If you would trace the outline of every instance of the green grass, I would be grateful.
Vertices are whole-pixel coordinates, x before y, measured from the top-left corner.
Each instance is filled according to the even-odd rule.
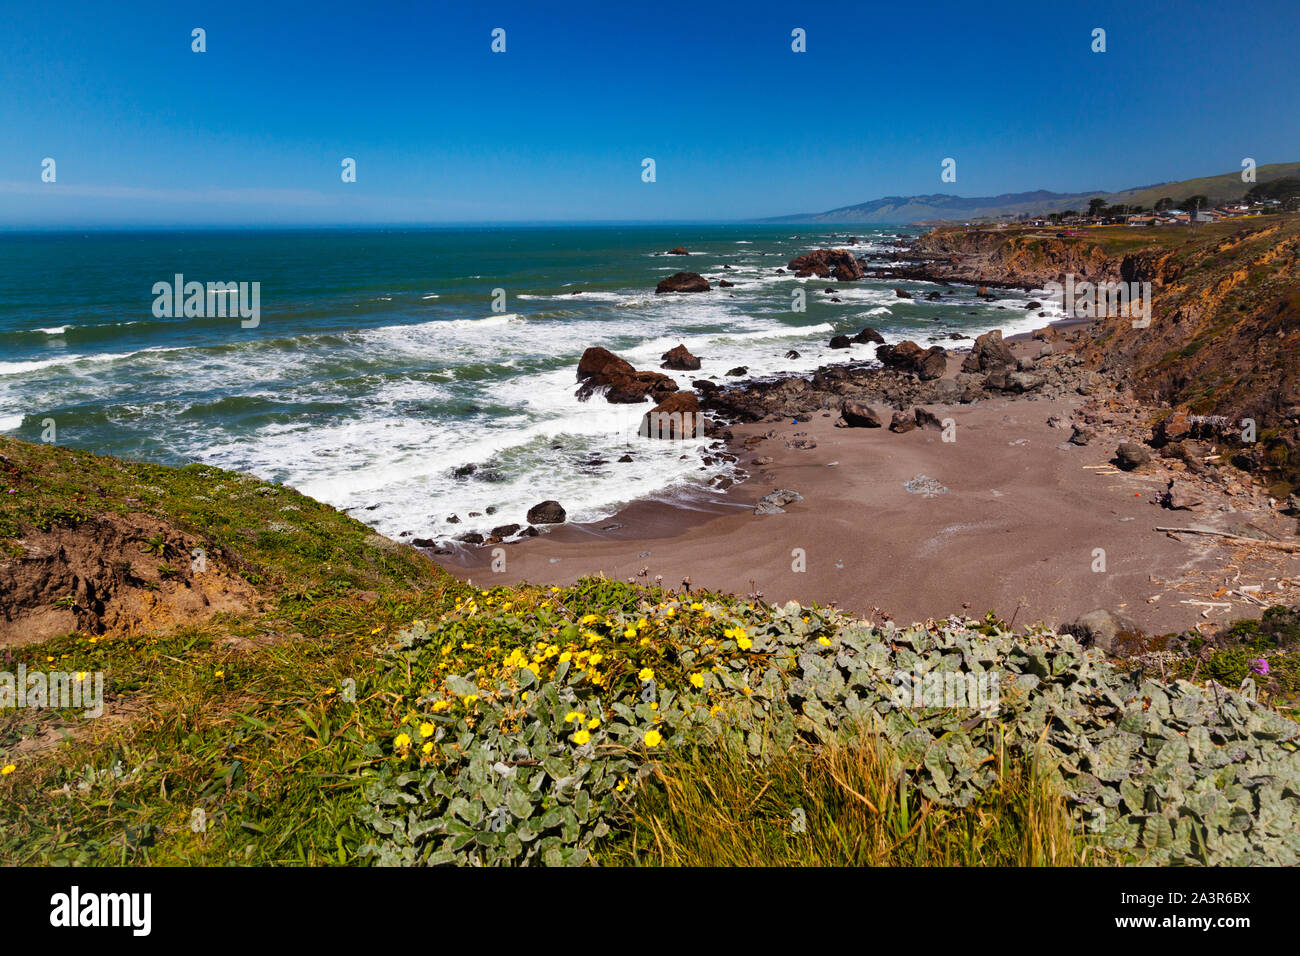
[[[1113,864],[1115,855],[1090,842],[1081,825],[1073,821],[1061,796],[1031,766],[1002,764],[997,787],[975,806],[947,810],[930,803],[896,774],[893,758],[872,734],[861,732],[820,747],[800,744],[758,757],[730,740],[674,754],[654,767],[654,782],[643,788],[628,811],[626,825],[597,849],[595,859],[605,865],[696,866],[1073,866]]]

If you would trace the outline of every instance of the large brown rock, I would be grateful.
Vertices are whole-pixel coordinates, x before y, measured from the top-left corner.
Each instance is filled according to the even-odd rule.
[[[834,278],[838,281],[854,281],[865,277],[865,271],[855,257],[845,249],[819,249],[792,259],[787,266],[799,277],[816,276],[822,278]]]
[[[689,293],[710,291],[711,287],[706,279],[697,273],[679,272],[661,281],[656,285],[656,294],[671,293],[669,292]]]
[[[679,344],[678,346],[664,353],[661,357],[662,361],[661,368],[673,370],[697,370],[701,368],[701,361],[687,350],[684,344]]]
[[[917,428],[917,424],[913,417],[908,415],[905,411],[899,410],[893,413],[889,429],[892,432],[900,434],[908,432]]]
[[[563,523],[566,519],[566,512],[559,502],[554,500],[548,500],[531,507],[527,513],[527,519],[530,524],[546,524]]]
[[[1004,342],[1000,330],[993,330],[977,337],[970,353],[962,363],[962,372],[989,372],[1015,365],[1015,357],[1009,345]]]
[[[654,371],[638,371],[629,363],[601,347],[591,347],[584,352],[578,365],[577,376],[580,386],[576,395],[584,401],[597,392],[603,392],[607,401],[616,404],[630,404],[643,402],[652,397],[657,400],[668,394],[678,390],[678,384],[670,377]]]
[[[847,399],[841,405],[841,414],[846,425],[853,427],[880,428],[883,424],[874,409],[864,403]]]
[[[1153,430],[1153,442],[1157,447],[1180,441],[1191,436],[1194,430],[1190,415],[1184,410],[1179,409],[1174,411],[1158,423]]]
[[[914,342],[905,341],[893,346],[881,345],[877,347],[876,356],[886,367],[916,374],[923,380],[931,380],[941,378],[947,370],[946,350],[939,346],[923,349]]]
[[[697,396],[691,392],[678,392],[667,396],[643,416],[639,433],[643,437],[671,440],[679,440],[700,437],[704,435],[704,421]]]

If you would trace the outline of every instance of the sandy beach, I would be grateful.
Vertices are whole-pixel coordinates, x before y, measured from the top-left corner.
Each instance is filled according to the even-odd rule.
[[[603,522],[551,526],[542,535],[514,543],[457,549],[437,558],[450,572],[483,585],[520,582],[563,584],[596,574],[677,588],[688,578],[691,586],[762,596],[764,600],[830,603],[865,616],[907,621],[991,612],[1006,621],[1060,625],[1098,607],[1125,613],[1148,633],[1164,633],[1258,614],[1259,608],[1296,595],[1288,575],[1300,571],[1300,559],[1265,547],[1235,547],[1210,538],[1161,532],[1156,527],[1200,527],[1264,537],[1289,535],[1295,521],[1279,515],[1257,488],[1197,486],[1205,503],[1192,511],[1173,511],[1159,504],[1170,479],[1188,480],[1183,463],[1159,458],[1133,472],[1111,465],[1117,442],[1145,433],[1146,410],[1116,400],[1107,401],[1098,437],[1085,446],[1070,443],[1070,421],[1089,400],[1074,394],[1060,399],[1004,398],[967,405],[929,406],[949,429],[917,428],[899,435],[886,428],[835,427],[840,415],[828,409],[807,420],[766,421],[732,427],[729,445],[751,477],[727,490],[635,502]],[[802,495],[781,514],[754,514],[759,497],[784,488]],[[1019,355],[1030,353],[1038,344],[1025,336],[1012,345]],[[948,376],[956,374],[963,354],[952,353]]]

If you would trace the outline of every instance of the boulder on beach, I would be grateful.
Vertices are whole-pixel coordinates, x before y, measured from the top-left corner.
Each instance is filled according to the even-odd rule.
[[[916,406],[913,412],[914,420],[917,426],[924,429],[942,430],[943,426],[942,422],[936,413],[930,410],[921,406]]]
[[[1188,483],[1175,481],[1171,479],[1165,493],[1163,503],[1165,507],[1171,510],[1194,510],[1202,506],[1205,501],[1204,496],[1192,488]]]
[[[912,294],[901,288],[895,288],[894,291],[896,297],[902,299],[911,299],[913,298]]]
[[[845,335],[834,335],[829,342],[830,349],[848,349],[853,343],[849,336]]]
[[[1069,440],[1070,443],[1079,446],[1085,446],[1091,442],[1096,436],[1096,431],[1091,427],[1085,424],[1080,423],[1076,423],[1073,427],[1072,433]]]
[[[1015,364],[1015,357],[1009,345],[1004,342],[1001,330],[992,330],[976,338],[970,353],[962,363],[962,372],[988,372],[1007,367]]]
[[[1117,448],[1114,460],[1117,467],[1127,471],[1131,471],[1143,466],[1151,461],[1151,453],[1145,446],[1130,442],[1122,442]]]
[[[865,277],[865,271],[855,257],[845,249],[820,249],[797,257],[788,262],[788,267],[799,277],[833,278],[839,281],[854,281]]]
[[[608,402],[615,404],[631,404],[643,402],[652,397],[657,400],[678,389],[678,384],[670,377],[654,371],[637,371],[632,365],[603,347],[591,347],[584,351],[577,368],[577,377],[580,384],[577,395],[583,401],[602,390]]]
[[[735,284],[725,279],[721,279],[718,283],[719,288],[733,288]]]
[[[1153,430],[1153,442],[1157,447],[1180,441],[1191,436],[1194,430],[1190,415],[1184,410],[1178,409],[1157,423]]]
[[[531,524],[554,524],[566,522],[566,511],[557,500],[547,500],[533,506],[527,513],[527,521]]]
[[[700,359],[691,354],[683,343],[664,353],[661,357],[662,362],[661,368],[673,370],[698,370],[701,366]]]
[[[889,426],[889,430],[894,433],[900,434],[908,432],[917,428],[917,424],[913,416],[908,415],[905,411],[899,410],[894,412]]]
[[[934,380],[942,377],[947,370],[946,351],[942,346],[933,346],[928,349],[923,349],[914,342],[905,341],[893,346],[879,345],[876,351],[876,358],[889,368],[916,374],[923,380]]]
[[[676,247],[668,251],[667,255],[675,255],[673,256],[681,255],[683,256],[691,254],[683,247]]]
[[[878,331],[873,328],[868,327],[863,329],[853,336],[851,341],[856,344],[866,344],[873,343],[883,345],[885,341],[882,335]]]
[[[706,279],[697,273],[685,272],[679,272],[660,281],[656,287],[656,294],[671,293],[693,293],[710,291],[711,287]]]
[[[803,500],[801,495],[789,489],[779,489],[769,494],[764,496],[758,501],[754,511],[755,515],[780,514],[785,513],[784,506],[791,503]]]
[[[681,440],[702,437],[704,433],[704,421],[697,396],[691,392],[678,392],[667,396],[651,410],[644,415],[638,433],[643,437],[668,440]]]
[[[1133,621],[1125,615],[1105,609],[1096,609],[1080,616],[1072,622],[1061,627],[1059,632],[1073,635],[1083,646],[1094,647],[1107,654],[1113,654],[1126,639],[1132,640],[1141,638],[1141,632]]]
[[[867,404],[846,398],[841,405],[841,413],[844,423],[849,427],[881,428],[883,424],[876,412]]]

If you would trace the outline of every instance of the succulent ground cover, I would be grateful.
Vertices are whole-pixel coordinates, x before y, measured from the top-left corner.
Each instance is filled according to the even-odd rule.
[[[1132,862],[1159,864],[1294,864],[1300,857],[1300,726],[1247,696],[1219,686],[1159,681],[1127,673],[1069,638],[1042,629],[1016,635],[994,624],[952,620],[908,627],[873,626],[818,608],[755,606],[716,596],[645,595],[610,584],[622,594],[607,614],[565,615],[562,592],[509,625],[521,642],[470,667],[456,652],[478,649],[477,615],[510,614],[515,603],[484,592],[457,606],[445,619],[405,631],[392,661],[425,681],[390,743],[392,756],[371,788],[369,820],[381,836],[365,851],[389,863],[581,863],[621,819],[626,792],[646,781],[661,750],[739,738],[754,757],[807,741],[832,746],[846,735],[868,732],[883,743],[891,772],[936,806],[973,806],[997,786],[1000,752],[1050,775],[1096,841]],[[997,678],[998,707],[916,706],[908,681],[934,674]]]

